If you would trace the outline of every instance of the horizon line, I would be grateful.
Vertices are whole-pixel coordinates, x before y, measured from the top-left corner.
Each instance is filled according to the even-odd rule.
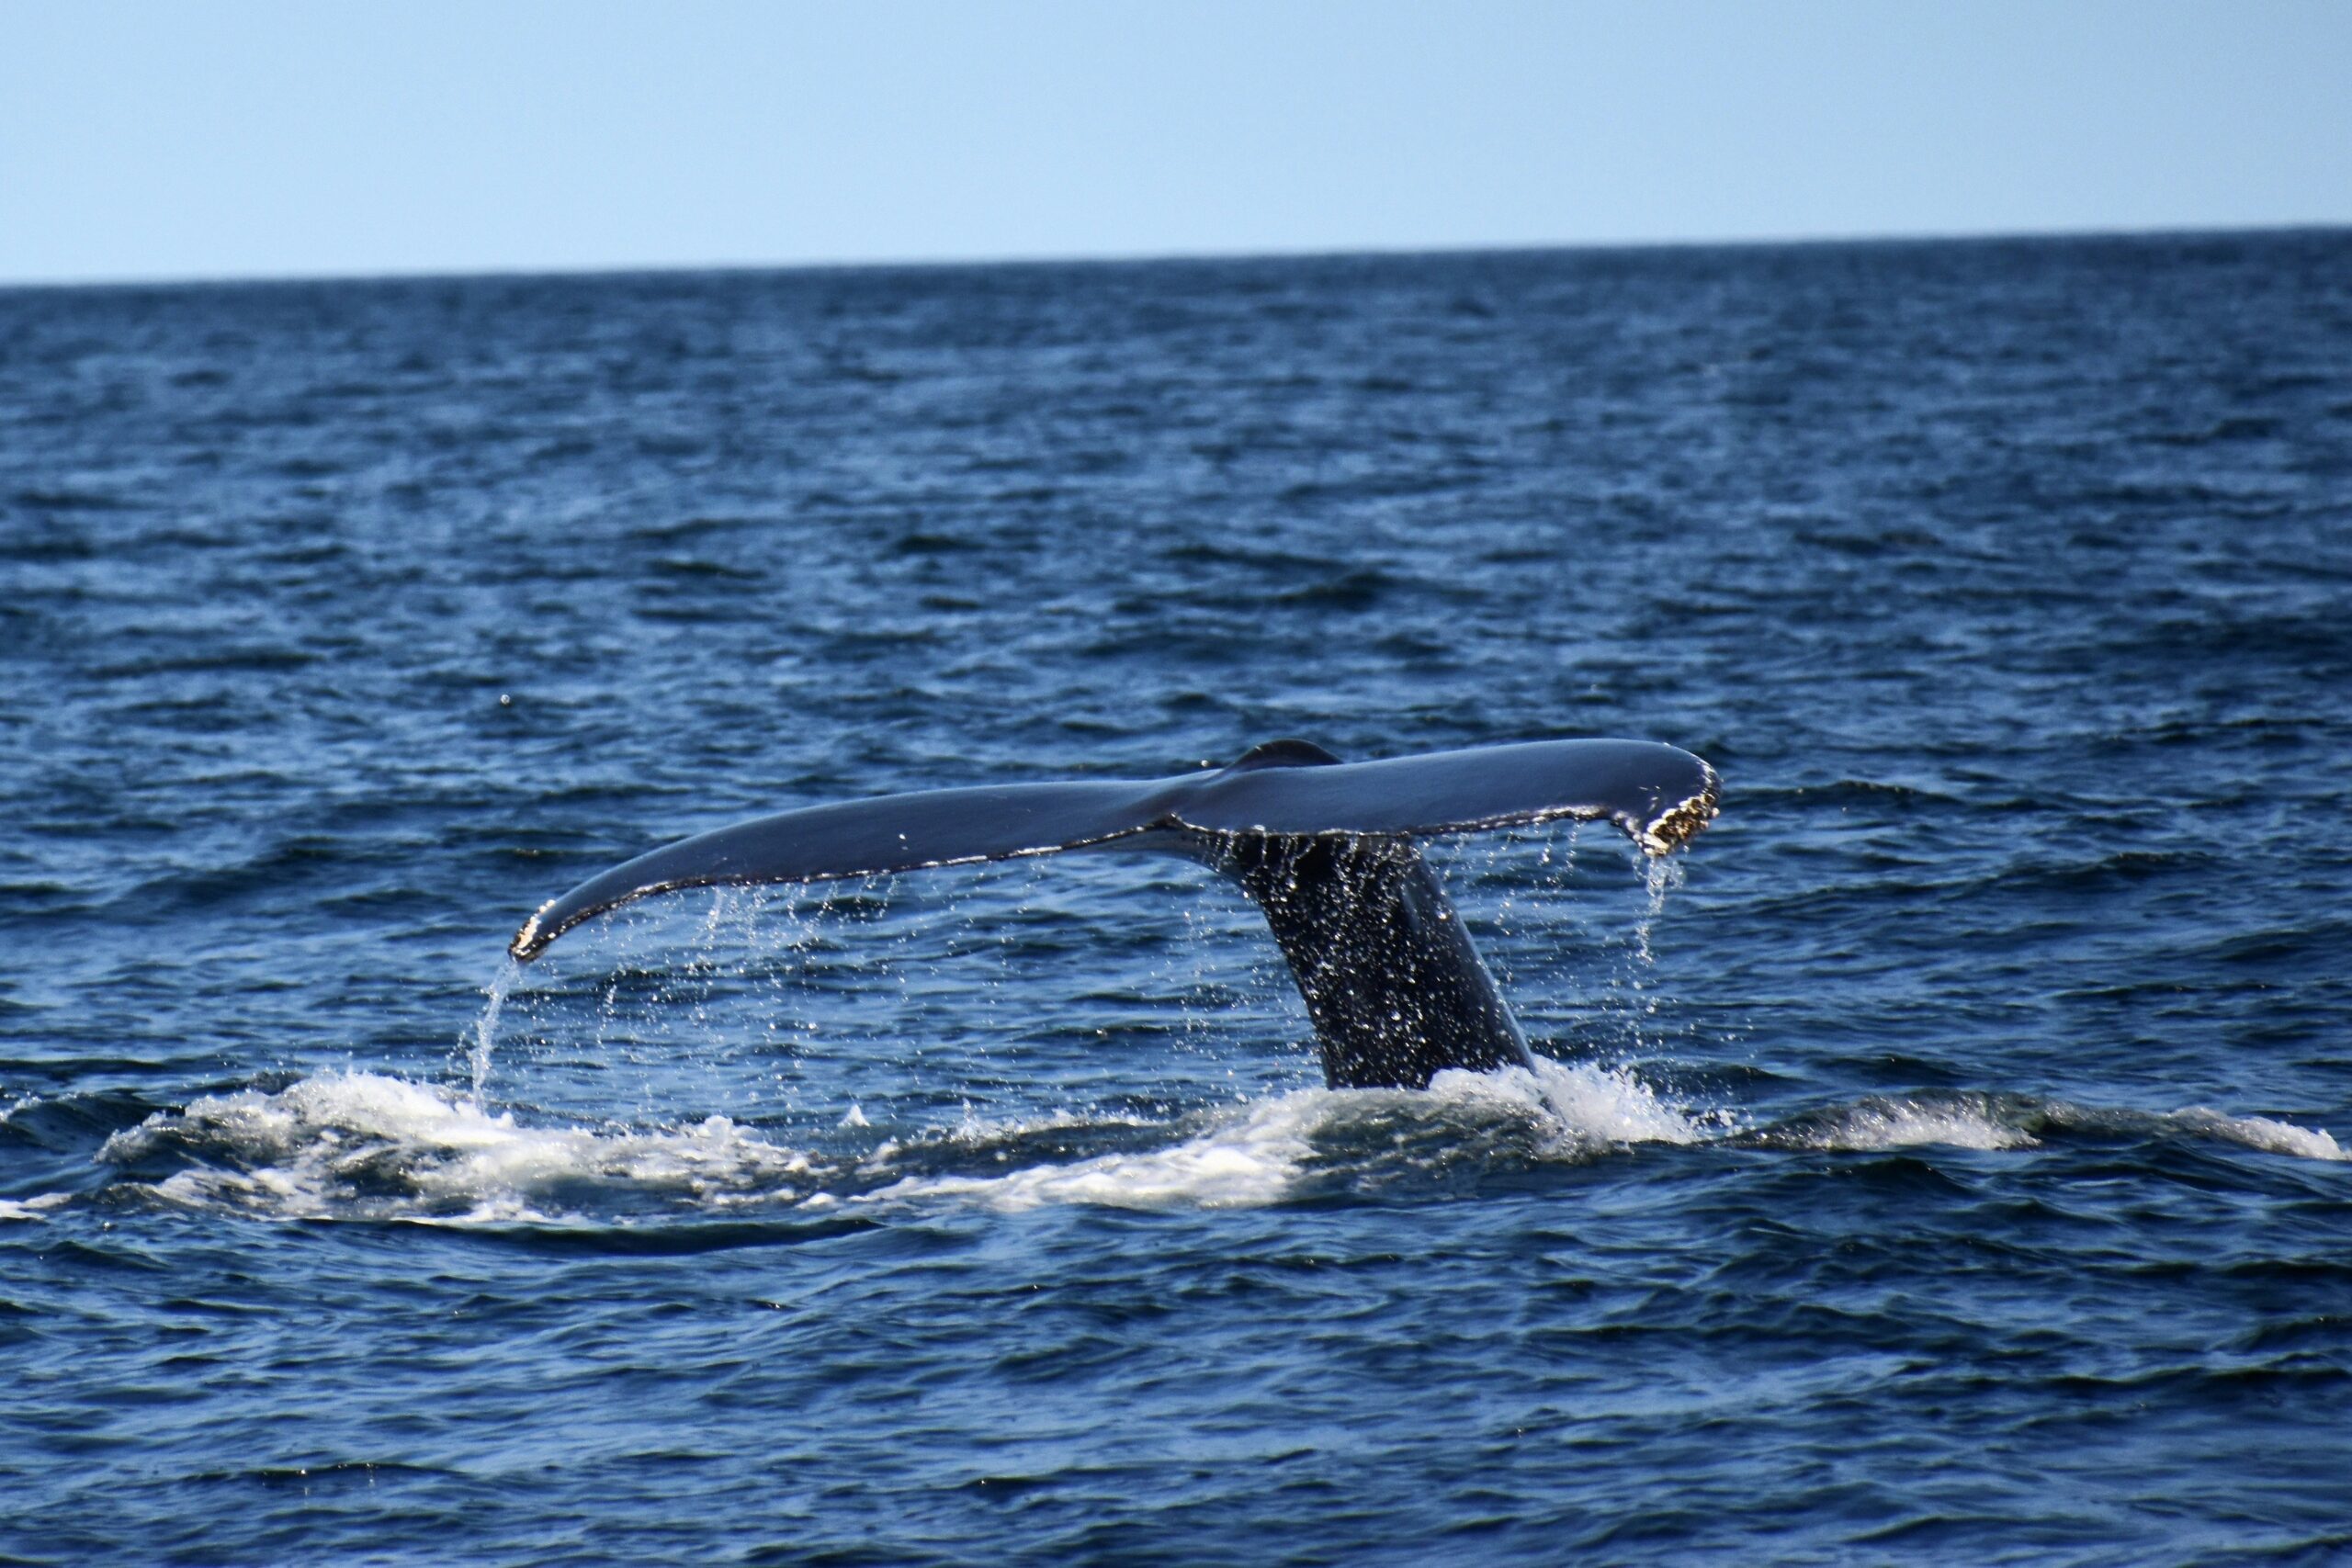
[[[1525,255],[1681,250],[1783,249],[2014,243],[2018,242],[2352,234],[2352,220],[2316,220],[2241,224],[2062,227],[2014,229],[1898,231],[1874,233],[1792,233],[1701,238],[1631,238],[1552,242],[1510,242],[1427,245],[1274,246],[1259,249],[1188,249],[779,260],[652,261],[584,265],[395,267],[379,270],[159,274],[0,279],[0,294],[114,289],[241,288],[287,285],[435,282],[719,275],[1150,265],[1170,263],[1241,264],[1259,261]]]

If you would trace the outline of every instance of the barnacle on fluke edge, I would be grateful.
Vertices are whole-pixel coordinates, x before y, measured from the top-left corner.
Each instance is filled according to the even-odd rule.
[[[1643,850],[1653,855],[1664,855],[1687,843],[1719,814],[1720,779],[1713,767],[1704,764],[1704,783],[1702,790],[1668,808],[1634,834]]]

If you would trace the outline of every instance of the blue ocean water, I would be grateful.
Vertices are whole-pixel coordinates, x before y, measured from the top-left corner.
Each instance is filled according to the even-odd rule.
[[[0,291],[0,1554],[35,1562],[1286,1561],[2323,1562],[2352,1554],[2352,234],[2278,235]],[[635,905],[514,973],[502,944],[542,899],[655,842],[771,808],[943,784],[1167,774],[1294,734],[1356,758],[1579,733],[1671,740],[1721,770],[1724,815],[1662,874],[1604,827],[1451,841],[1435,853],[1546,1062],[1420,1093],[1324,1090],[1303,1010],[1253,910],[1193,867],[1105,854]]]

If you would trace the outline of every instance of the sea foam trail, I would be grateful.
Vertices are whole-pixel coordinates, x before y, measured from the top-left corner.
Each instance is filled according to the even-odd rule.
[[[1743,1133],[1734,1113],[1679,1106],[1628,1069],[1540,1061],[1534,1070],[1440,1074],[1429,1091],[1306,1089],[1160,1122],[1071,1111],[997,1122],[967,1114],[963,1122],[827,1152],[790,1148],[720,1115],[670,1128],[534,1126],[484,1109],[460,1091],[366,1072],[324,1073],[272,1093],[253,1089],[203,1098],[111,1135],[97,1156],[119,1167],[184,1166],[138,1184],[171,1203],[275,1217],[527,1222],[720,1212],[741,1214],[861,1205],[968,1202],[1008,1212],[1067,1203],[1135,1209],[1238,1209],[1281,1203],[1331,1179],[1374,1185],[1440,1172],[1459,1155],[1523,1166],[1587,1162],[1632,1146],[1731,1141],[1751,1147],[1866,1153],[1930,1145],[1997,1152],[2028,1149],[2069,1132],[2154,1139],[2209,1138],[2285,1157],[2342,1162],[2352,1156],[2327,1131],[2197,1107],[2165,1115],[1979,1094],[1875,1097]],[[38,1220],[72,1200],[63,1194],[0,1201],[0,1220]],[[845,1117],[839,1131],[864,1131],[864,1117]]]

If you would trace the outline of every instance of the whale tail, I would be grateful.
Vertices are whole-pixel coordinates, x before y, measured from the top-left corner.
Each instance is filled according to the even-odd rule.
[[[639,897],[675,889],[857,877],[1102,846],[1182,853],[1229,875],[1263,912],[1304,995],[1333,1087],[1424,1087],[1437,1070],[1528,1064],[1521,1030],[1458,917],[1417,851],[1417,839],[1567,818],[1612,820],[1652,854],[1667,854],[1705,826],[1717,811],[1717,776],[1702,760],[1669,746],[1624,739],[1543,741],[1348,764],[1305,740],[1261,744],[1225,768],[1148,782],[1086,781],[931,791],[802,808],[729,826],[658,849],[586,881],[534,913],[509,944],[513,957],[526,962],[582,921]]]

